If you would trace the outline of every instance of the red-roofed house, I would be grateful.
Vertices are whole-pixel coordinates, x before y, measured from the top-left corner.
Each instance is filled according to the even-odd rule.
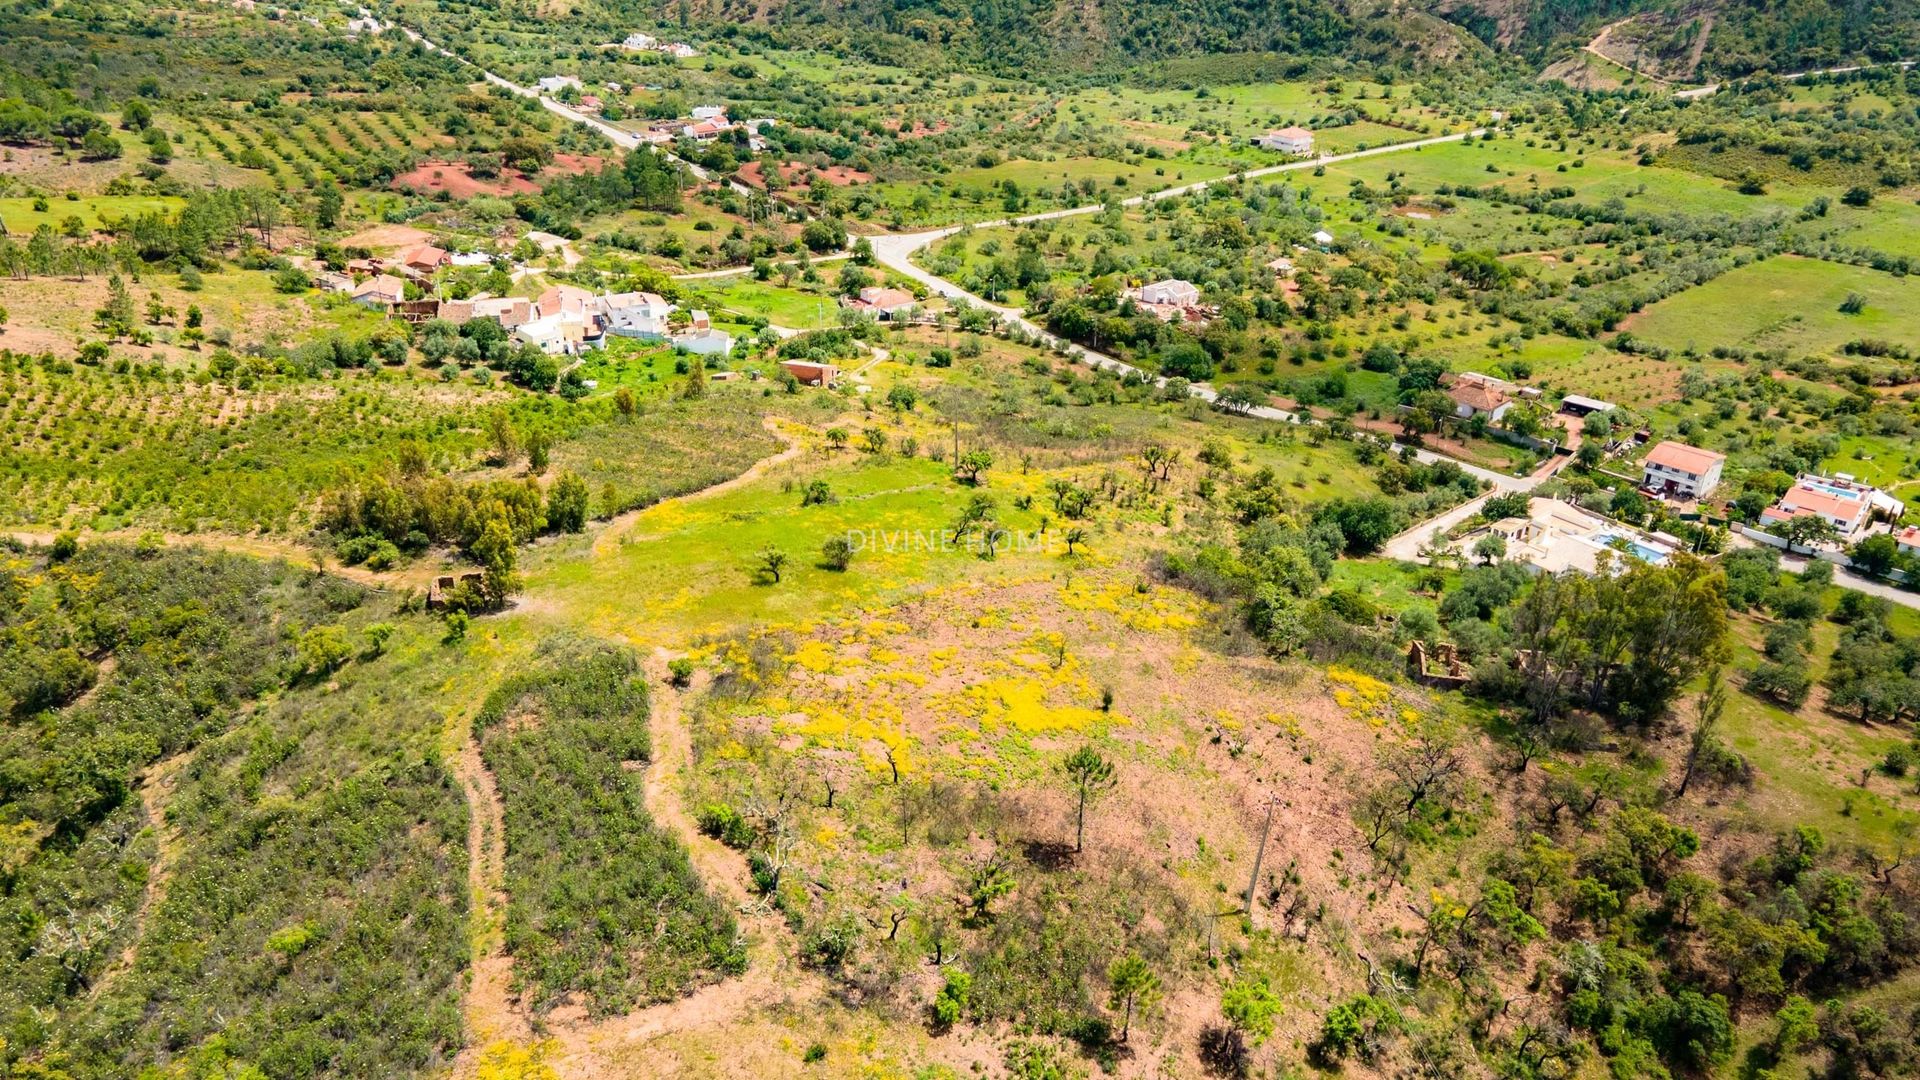
[[[597,309],[596,295],[589,290],[573,285],[559,284],[549,288],[537,298],[536,305],[540,317],[565,315],[582,318]]]
[[[402,250],[396,254],[394,261],[407,269],[423,274],[430,274],[450,260],[449,252],[431,244],[422,243]]]
[[[352,299],[354,303],[371,308],[386,308],[405,299],[405,283],[399,277],[383,274],[366,280],[353,290]]]
[[[1487,416],[1490,422],[1498,422],[1512,406],[1512,399],[1502,388],[1485,382],[1470,380],[1458,380],[1446,391],[1456,405],[1455,414],[1464,420],[1478,414]]]
[[[918,304],[917,298],[910,292],[897,288],[874,286],[861,289],[857,297],[847,301],[846,306],[855,310],[873,314],[876,318],[890,320],[897,314],[907,311]]]
[[[1920,555],[1920,526],[1906,526],[1893,533],[1899,551],[1911,555]]]
[[[1802,476],[1775,504],[1763,510],[1761,515],[1762,525],[1780,524],[1801,516],[1817,516],[1827,521],[1842,538],[1851,538],[1872,521],[1873,504],[1866,492],[1851,485],[1830,483],[1821,478]]]
[[[1643,462],[1643,487],[1660,494],[1695,499],[1702,498],[1719,483],[1725,455],[1669,440],[1657,444]]]

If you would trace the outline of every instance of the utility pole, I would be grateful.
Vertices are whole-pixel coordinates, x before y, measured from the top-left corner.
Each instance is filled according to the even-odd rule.
[[[1255,892],[1262,864],[1265,849],[1269,838],[1277,796],[1270,794],[1267,798],[1267,809],[1260,843],[1256,850],[1250,878],[1245,897],[1247,915],[1250,926],[1253,921],[1255,906]]]

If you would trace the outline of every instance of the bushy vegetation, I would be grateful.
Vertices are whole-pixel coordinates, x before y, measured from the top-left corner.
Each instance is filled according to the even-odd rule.
[[[670,1000],[705,981],[744,970],[745,954],[733,917],[703,887],[678,841],[651,820],[643,804],[639,769],[648,761],[648,689],[633,655],[617,648],[564,640],[549,644],[532,669],[508,679],[491,694],[474,720],[474,733],[502,796],[506,829],[507,948],[516,960],[516,976],[538,1010],[580,995],[595,1015],[623,1012],[636,1004]]]
[[[447,775],[430,756],[436,720],[427,705],[353,690],[336,698],[313,695],[297,640],[308,627],[332,628],[364,603],[360,587],[281,564],[187,549],[65,544],[48,555],[4,555],[5,767],[0,796],[6,838],[0,896],[8,915],[0,1004],[9,1067],[25,1056],[78,1076],[120,1076],[165,1054],[209,1051],[286,1076],[408,1074],[435,1066],[460,1040],[451,987],[465,959],[459,856],[465,813]],[[140,789],[160,783],[154,770],[179,773],[162,821],[148,819]],[[261,695],[295,686],[272,706]]]

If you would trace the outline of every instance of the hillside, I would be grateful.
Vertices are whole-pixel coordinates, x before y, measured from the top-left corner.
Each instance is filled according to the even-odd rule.
[[[1920,50],[1920,8],[1893,0],[1796,0],[1787,4],[1756,0],[1699,0],[1678,4],[1625,0],[1438,0],[1433,9],[1491,43],[1539,61],[1578,45],[1622,65],[1663,77],[1712,79],[1764,71],[1785,72],[1913,58]]]

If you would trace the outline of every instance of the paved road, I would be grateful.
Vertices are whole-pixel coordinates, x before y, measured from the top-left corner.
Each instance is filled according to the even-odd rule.
[[[1920,609],[1920,595],[1887,582],[1864,576],[1847,568],[1834,565],[1834,583],[1841,587],[1875,596],[1909,608]],[[1804,557],[1782,553],[1781,567],[1797,574],[1805,570],[1809,560]]]
[[[546,110],[563,119],[599,132],[621,148],[631,150],[643,145],[643,140],[635,133],[579,111],[553,98],[540,94],[537,89],[520,85],[479,66],[461,55],[442,46],[409,27],[391,23],[391,28],[397,29],[411,40],[430,50],[473,68],[480,73],[485,81],[520,96],[536,100]],[[660,153],[685,167],[698,179],[704,182],[712,179],[710,172],[702,167],[678,157],[663,147],[657,147]],[[729,186],[742,195],[758,194],[751,187],[729,180]]]
[[[1000,319],[1047,344],[1060,346],[1093,367],[1125,374],[1137,374],[1150,378],[1156,385],[1164,387],[1166,380],[1098,351],[1063,341],[1024,317],[1024,312],[988,301],[912,263],[912,254],[969,226],[952,226],[909,234],[892,234],[868,237],[879,263],[920,283],[936,295],[988,310]],[[1475,130],[1261,168],[1230,176],[1189,184],[1124,200],[1123,205],[1137,205],[1198,191],[1211,186],[1244,178],[1254,178],[1459,141],[1486,133],[1484,127]],[[1099,212],[1103,205],[1088,205],[974,224],[970,227],[996,227],[1051,220]],[[1464,469],[1502,491],[1529,490],[1538,481],[1531,478],[1517,478],[1457,461]],[[1295,423],[1302,421],[1297,414],[1270,406],[1254,406],[1242,414],[1273,421]],[[1202,383],[1189,388],[1194,397],[1210,402],[1217,400],[1216,390]],[[1417,459],[1428,463],[1451,459],[1427,450],[1416,450]]]
[[[1061,345],[1093,366],[1126,374],[1136,372],[1163,386],[1165,381],[1110,356],[1065,342],[1025,319],[1021,311],[993,304],[910,263],[911,254],[968,226],[954,226],[911,234],[895,234],[870,237],[878,262],[919,282],[938,295],[987,309],[1007,323],[1046,343]],[[1122,205],[1137,205],[1200,191],[1217,184],[1262,177],[1461,141],[1487,133],[1485,128],[1273,165],[1123,199]],[[623,148],[636,149],[642,141],[634,134],[590,116],[481,67],[410,28],[394,24],[406,37],[433,51],[475,68],[488,82],[520,96],[535,99],[552,114],[598,131]],[[973,227],[991,227],[1091,214],[1105,209],[1103,204],[1092,204],[977,224]],[[1464,469],[1503,490],[1521,490],[1527,481],[1459,462]],[[1245,415],[1281,422],[1298,423],[1299,415],[1269,406],[1257,406],[1244,410]],[[1213,387],[1195,384],[1189,391],[1199,399],[1213,403],[1218,396]],[[660,148],[660,152],[684,164],[698,179],[711,179],[707,171]],[[682,279],[717,278],[740,272],[732,269],[680,275]],[[1415,452],[1422,461],[1452,460],[1425,450]]]

